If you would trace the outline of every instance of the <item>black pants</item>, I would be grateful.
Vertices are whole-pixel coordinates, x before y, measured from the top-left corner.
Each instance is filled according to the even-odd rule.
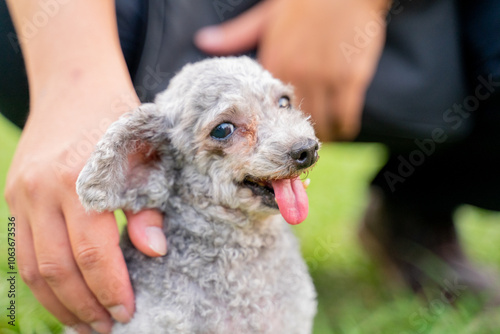
[[[387,42],[376,74],[367,94],[359,141],[375,141],[387,144],[391,153],[387,164],[372,182],[394,199],[414,204],[420,210],[452,211],[458,204],[467,203],[494,210],[500,210],[500,138],[497,130],[500,124],[500,41],[498,37],[500,6],[494,0],[484,1],[479,5],[462,1],[463,8],[458,8],[454,0],[396,1],[388,16]],[[151,101],[157,92],[163,90],[172,76],[186,63],[207,57],[193,46],[192,35],[198,28],[232,18],[259,1],[234,1],[219,7],[218,2],[194,0],[168,1],[117,0],[117,14],[121,46],[139,97],[144,101]],[[20,128],[24,125],[28,109],[28,87],[19,45],[4,1],[0,3],[0,111]],[[369,26],[362,28],[359,39],[369,38]],[[351,47],[362,47],[353,41]]]
[[[471,127],[469,134],[457,142],[450,144],[438,125],[421,138],[416,138],[401,147],[390,142],[391,153],[388,162],[372,182],[383,189],[394,201],[403,201],[407,205],[432,211],[451,211],[458,205],[466,203],[493,210],[500,210],[500,37],[497,32],[500,31],[500,3],[493,0],[479,2],[469,1],[461,1],[459,19],[465,72],[466,92],[462,98],[456,100],[440,113],[448,119],[453,127],[458,128],[466,126],[465,122],[469,122]]]
[[[476,111],[475,120],[471,135],[461,142],[449,146],[437,136],[434,141],[431,136],[426,139],[415,141],[413,146],[405,150],[392,150],[388,161],[372,183],[383,189],[387,196],[396,202],[405,203],[406,207],[433,212],[449,213],[460,204],[469,204],[492,210],[500,211],[500,97],[497,93],[487,101]]]

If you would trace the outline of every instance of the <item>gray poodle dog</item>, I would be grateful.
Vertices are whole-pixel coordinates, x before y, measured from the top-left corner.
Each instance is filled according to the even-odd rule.
[[[122,237],[122,246],[136,297],[136,313],[128,324],[114,324],[113,333],[229,334],[244,333],[310,333],[316,309],[316,294],[297,241],[288,224],[297,224],[304,220],[308,212],[308,200],[300,176],[317,162],[319,145],[309,118],[292,106],[293,90],[273,77],[251,58],[214,58],[187,65],[173,78],[168,88],[157,96],[155,103],[144,104],[112,124],[101,140],[78,178],[77,191],[85,208],[98,211],[124,209],[136,211],[147,208],[157,208],[165,215],[164,228],[169,248],[166,257],[149,258],[134,248],[126,234]],[[142,154],[144,162],[136,166],[128,166],[130,154]]]

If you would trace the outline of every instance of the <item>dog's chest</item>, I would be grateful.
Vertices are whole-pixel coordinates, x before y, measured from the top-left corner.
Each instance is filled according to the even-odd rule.
[[[170,321],[179,322],[188,329],[185,333],[284,333],[283,329],[294,323],[294,317],[313,313],[314,305],[314,290],[305,265],[300,255],[294,236],[288,231],[267,238],[251,240],[247,238],[248,243],[244,245],[232,244],[223,244],[215,249],[212,244],[205,244],[195,237],[184,235],[182,231],[169,231],[169,255],[159,259],[149,259],[131,250],[126,252],[132,280],[137,296],[137,313],[143,312],[147,313],[149,308],[161,305],[164,313],[175,314],[159,321],[158,326],[171,326]],[[286,333],[308,333],[296,326]],[[159,319],[148,319],[153,322]],[[306,317],[312,320],[312,315]]]

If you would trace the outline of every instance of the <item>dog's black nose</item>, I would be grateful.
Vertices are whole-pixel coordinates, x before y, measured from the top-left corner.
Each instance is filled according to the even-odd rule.
[[[317,152],[319,148],[317,141],[311,139],[307,139],[307,141],[303,141],[299,142],[293,146],[291,150],[290,155],[296,165],[297,168],[300,169],[308,168],[316,162],[318,158],[318,154]]]

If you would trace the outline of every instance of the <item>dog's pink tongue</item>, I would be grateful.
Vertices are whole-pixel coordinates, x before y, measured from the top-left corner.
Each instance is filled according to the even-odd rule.
[[[308,214],[309,207],[308,204],[308,198],[303,185],[299,178],[293,179],[285,179],[272,181],[272,185],[274,189],[275,197],[281,214],[288,223],[293,225],[298,224],[305,220]]]

